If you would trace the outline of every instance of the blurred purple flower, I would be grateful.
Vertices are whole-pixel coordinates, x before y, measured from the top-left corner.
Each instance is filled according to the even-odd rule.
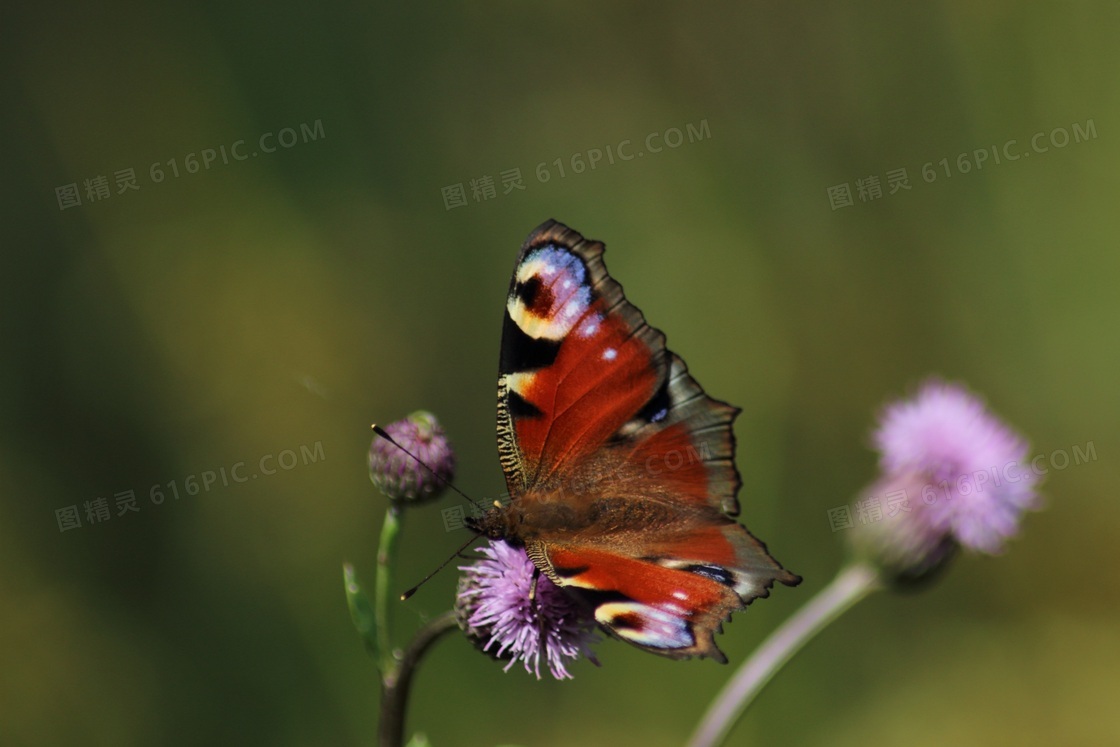
[[[455,607],[461,626],[475,646],[497,659],[508,660],[505,671],[521,660],[526,670],[539,679],[542,656],[555,679],[571,679],[566,664],[583,656],[598,664],[589,647],[600,640],[594,632],[597,624],[587,611],[543,574],[539,574],[523,549],[498,540],[479,550],[484,557],[470,565],[459,567],[465,573],[461,578]],[[534,575],[537,579],[534,599],[529,600]]]
[[[371,443],[369,454],[370,477],[373,484],[394,501],[422,502],[436,498],[453,478],[455,473],[455,455],[443,430],[433,414],[418,410],[406,418],[389,424],[384,429],[397,443],[429,467],[431,471],[400,448],[382,437],[375,435]],[[433,470],[442,480],[433,475]]]
[[[907,573],[935,567],[958,547],[991,554],[1000,553],[1006,540],[1017,534],[1022,513],[1038,507],[1037,480],[1027,463],[1028,443],[987,410],[983,402],[960,385],[931,380],[922,386],[915,397],[886,406],[872,440],[880,455],[881,478],[868,490],[875,496],[905,496],[904,510],[860,527],[855,541],[885,565]]]

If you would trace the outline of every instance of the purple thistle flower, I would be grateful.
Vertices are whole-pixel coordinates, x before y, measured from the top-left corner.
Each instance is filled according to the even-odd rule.
[[[519,661],[524,662],[525,670],[539,678],[542,656],[555,679],[571,679],[565,660],[574,661],[582,655],[598,665],[589,647],[600,640],[594,632],[597,624],[582,606],[537,570],[523,549],[500,540],[478,550],[484,557],[467,566],[459,567],[465,573],[461,578],[455,607],[462,627],[471,641],[481,650],[498,659],[507,660],[506,671]],[[529,600],[534,576],[536,580],[535,599]]]
[[[957,546],[994,555],[1002,550],[1005,541],[1017,533],[1022,513],[1038,507],[1037,480],[1027,463],[1028,443],[985,408],[984,402],[961,386],[932,379],[922,386],[915,397],[886,406],[872,440],[880,455],[881,478],[868,490],[874,496],[898,496],[895,514],[861,526],[855,542],[876,556],[882,564],[908,574],[938,566]]]
[[[455,475],[455,455],[443,430],[433,414],[423,411],[417,411],[406,418],[389,424],[384,429],[397,443],[433,470],[442,480],[394,444],[379,436],[374,435],[369,452],[370,477],[373,484],[393,501],[423,502],[436,498]]]

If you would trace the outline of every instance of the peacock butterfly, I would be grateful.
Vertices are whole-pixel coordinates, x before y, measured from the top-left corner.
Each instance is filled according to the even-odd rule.
[[[523,547],[539,572],[589,605],[597,622],[610,634],[648,651],[673,658],[707,657],[726,662],[713,637],[724,621],[758,597],[766,597],[775,580],[792,587],[801,581],[769,555],[765,546],[734,519],[741,480],[734,463],[735,447],[732,424],[740,409],[707,396],[679,356],[666,349],[664,333],[650,326],[608,273],[603,261],[604,246],[550,219],[531,233],[520,250],[506,301],[498,383],[497,434],[499,456],[512,500],[467,521],[477,533]]]

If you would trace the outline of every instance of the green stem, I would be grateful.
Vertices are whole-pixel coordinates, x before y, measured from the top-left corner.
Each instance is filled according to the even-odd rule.
[[[391,677],[395,678],[398,664],[393,651],[390,635],[390,592],[392,577],[391,570],[396,557],[397,539],[402,525],[403,511],[391,502],[386,514],[379,541],[374,591],[374,614],[376,657],[383,682]]]
[[[689,747],[716,747],[724,743],[733,726],[749,707],[753,700],[779,669],[822,630],[871,592],[882,587],[877,571],[869,565],[854,562],[840,571],[832,582],[774,632],[739,669],[710,706],[690,740]]]
[[[406,712],[412,678],[420,661],[429,648],[442,636],[459,628],[454,611],[447,611],[421,628],[404,652],[392,675],[382,677],[381,713],[378,727],[379,747],[400,747],[403,743]]]

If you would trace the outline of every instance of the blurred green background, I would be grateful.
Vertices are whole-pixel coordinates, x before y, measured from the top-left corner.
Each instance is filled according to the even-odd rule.
[[[743,407],[737,430],[744,520],[804,582],[738,614],[720,639],[733,664],[832,577],[843,560],[843,532],[832,532],[826,511],[852,501],[875,474],[866,436],[878,408],[933,373],[969,383],[1045,457],[1047,503],[1001,559],[963,557],[935,588],[916,596],[875,595],[826,631],[775,680],[733,735],[733,744],[1120,744],[1120,544],[1117,305],[1120,162],[1120,8],[1114,3],[1028,6],[1019,3],[723,4],[709,6],[457,4],[427,7],[229,3],[5,7],[2,34],[3,363],[0,367],[0,743],[42,745],[371,744],[376,730],[376,676],[346,612],[340,566],[352,560],[368,582],[385,501],[367,481],[368,426],[428,407],[443,420],[460,455],[459,486],[485,498],[503,489],[494,446],[495,379],[503,299],[520,241],[544,219],[555,218],[608,245],[607,265],[712,395]],[[419,674],[409,723],[438,745],[680,745],[733,668],[660,659],[613,641],[599,647],[602,668],[579,664],[574,682],[541,681],[500,667],[456,636],[439,644]],[[436,566],[466,537],[443,528],[444,501],[409,515],[398,579],[402,589]],[[447,570],[398,610],[396,640],[450,605],[457,574]],[[109,519],[90,523],[85,506],[104,497]],[[905,168],[909,187],[891,191],[888,173]],[[82,525],[62,531],[59,518],[72,506]],[[129,490],[139,511],[118,513]],[[518,168],[523,190],[503,183]]]

